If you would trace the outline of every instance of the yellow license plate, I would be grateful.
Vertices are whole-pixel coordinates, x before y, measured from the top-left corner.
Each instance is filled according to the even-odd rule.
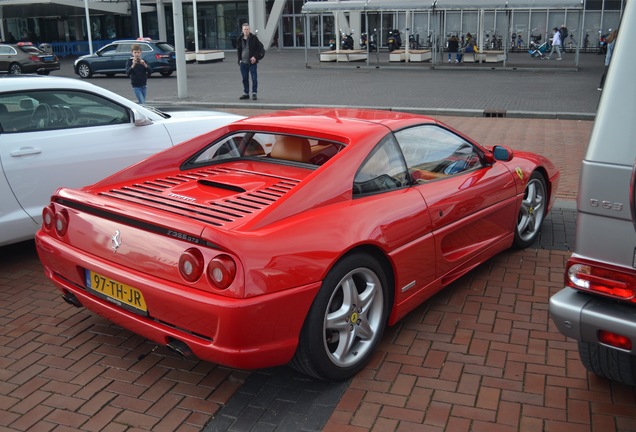
[[[86,285],[89,290],[97,296],[113,303],[125,309],[145,316],[148,315],[147,306],[143,294],[139,290],[128,285],[111,279],[89,270],[85,270]]]

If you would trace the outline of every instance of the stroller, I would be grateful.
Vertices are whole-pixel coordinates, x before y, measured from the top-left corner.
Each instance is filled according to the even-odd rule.
[[[531,58],[539,57],[543,59],[545,56],[546,52],[550,49],[548,40],[541,44],[539,44],[541,39],[541,35],[532,35],[529,47],[528,52]]]

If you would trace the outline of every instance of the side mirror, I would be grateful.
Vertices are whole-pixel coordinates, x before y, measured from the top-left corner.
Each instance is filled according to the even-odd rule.
[[[513,151],[509,148],[505,146],[499,145],[497,145],[493,147],[492,154],[494,159],[496,160],[503,161],[507,161],[505,162],[512,160],[513,156]]]
[[[153,121],[149,118],[143,114],[138,111],[133,109],[132,112],[133,121],[135,126],[144,126],[148,125],[153,124]]]

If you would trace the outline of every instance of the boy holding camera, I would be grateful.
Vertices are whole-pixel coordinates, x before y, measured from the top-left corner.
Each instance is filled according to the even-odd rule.
[[[131,84],[139,104],[145,104],[147,91],[147,78],[151,73],[152,71],[150,67],[141,57],[142,51],[140,45],[134,44],[131,48],[132,57],[127,61],[126,68],[126,73],[131,79]]]

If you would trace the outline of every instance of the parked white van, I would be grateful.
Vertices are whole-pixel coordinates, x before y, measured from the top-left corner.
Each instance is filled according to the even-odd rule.
[[[636,1],[629,1],[626,5],[611,61],[581,173],[577,203],[576,237],[574,251],[566,266],[565,281],[567,286],[550,299],[550,313],[560,332],[578,341],[579,355],[584,366],[593,373],[632,386],[636,385],[636,82],[634,75],[636,63],[632,45],[636,38]]]

